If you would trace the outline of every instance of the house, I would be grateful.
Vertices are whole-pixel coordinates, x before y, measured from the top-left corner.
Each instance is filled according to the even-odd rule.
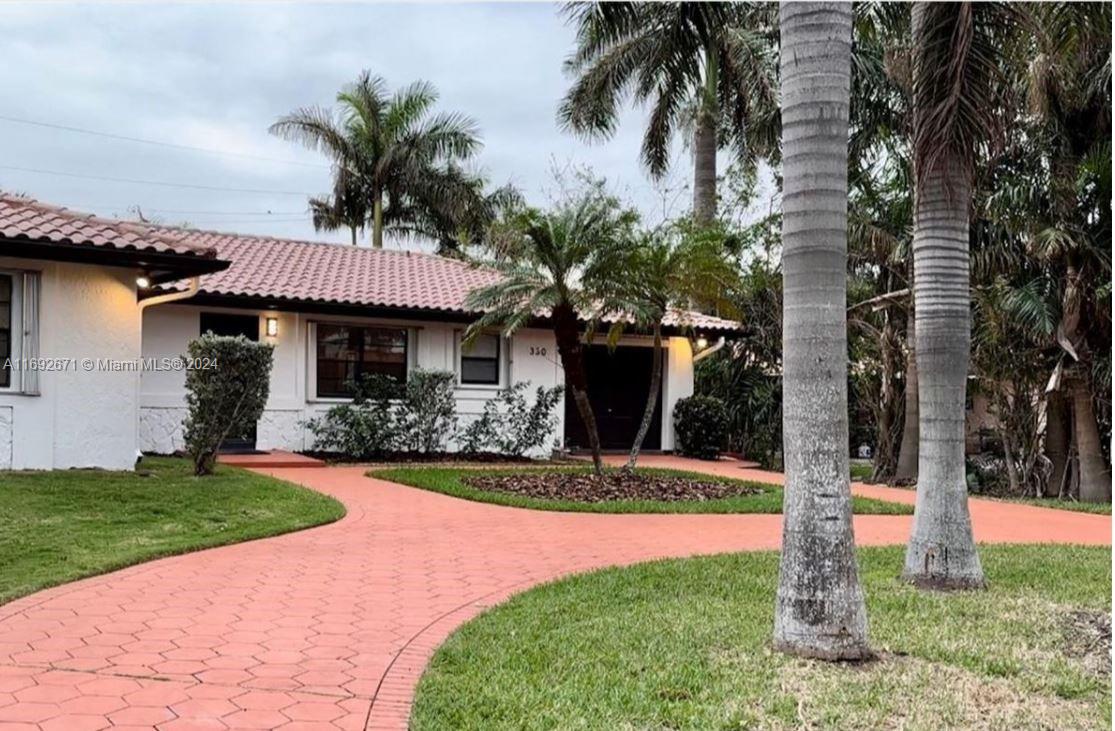
[[[475,315],[462,305],[469,291],[498,277],[492,270],[429,254],[231,234],[103,219],[0,193],[0,363],[10,362],[0,388],[0,467],[45,469],[81,466],[127,468],[138,451],[168,453],[181,448],[185,406],[184,371],[166,365],[185,352],[187,343],[203,332],[244,335],[276,346],[268,404],[254,431],[236,436],[241,448],[302,450],[314,447],[305,421],[349,399],[354,376],[378,371],[402,378],[415,367],[456,372],[458,412],[464,422],[504,387],[522,381],[538,387],[564,383],[553,337],[543,317],[507,339],[493,332],[465,350],[460,338]],[[626,335],[613,352],[601,344],[588,348],[591,396],[605,447],[628,448],[639,421],[650,379],[650,338]],[[695,313],[670,315],[660,407],[645,446],[650,449],[674,448],[671,414],[676,401],[693,393],[693,340],[738,332],[738,323]],[[583,446],[580,419],[565,400],[554,439]],[[36,363],[37,371],[17,367],[24,361]]]

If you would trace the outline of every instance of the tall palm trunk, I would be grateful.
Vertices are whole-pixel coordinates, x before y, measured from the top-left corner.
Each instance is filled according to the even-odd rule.
[[[640,451],[650,427],[661,389],[663,355],[662,350],[661,323],[657,322],[654,327],[654,333],[651,377],[648,396],[641,422],[630,452],[629,458],[625,468],[628,472],[634,470]]]
[[[774,627],[774,647],[787,653],[830,660],[868,658],[866,609],[858,577],[852,524],[848,450],[846,288],[847,244],[847,156],[852,15],[850,2],[803,2],[781,4],[781,68],[784,172],[783,215],[784,328],[783,333],[783,433],[786,473],[782,547]]]
[[[718,105],[717,87],[719,74],[717,57],[714,49],[710,48],[706,50],[705,79],[705,86],[698,101],[697,117],[694,132],[694,221],[700,226],[710,225],[715,219],[717,200],[717,129]]]
[[[576,313],[566,305],[555,307],[552,315],[556,342],[564,371],[565,379],[586,430],[592,455],[594,470],[597,475],[603,474],[602,454],[597,425],[588,395],[587,377],[584,362],[584,350],[581,340],[580,328]]]
[[[1111,474],[1105,462],[1101,447],[1091,392],[1086,378],[1078,377],[1072,379],[1072,390],[1074,425],[1079,469],[1079,498],[1082,502],[1103,503],[1111,501]]]
[[[918,476],[919,426],[918,371],[916,353],[916,336],[915,311],[911,305],[907,318],[907,348],[908,354],[905,375],[905,409],[903,430],[895,476],[895,481],[901,483],[915,482]]]
[[[968,505],[965,463],[965,402],[970,346],[969,227],[970,184],[966,170],[956,156],[945,153],[930,171],[918,176],[913,239],[916,334],[915,344],[918,367],[919,411],[919,455],[918,482],[913,530],[908,544],[903,578],[925,588],[958,589],[984,587],[985,579],[973,537]],[[915,19],[922,3],[914,4]]]
[[[1045,492],[1046,496],[1058,497],[1067,485],[1069,466],[1068,458],[1071,433],[1068,418],[1069,414],[1064,396],[1059,389],[1048,394],[1046,404],[1045,453],[1051,463],[1051,473]]]
[[[373,193],[374,198],[373,203],[372,246],[377,249],[383,248],[383,192],[377,191]]]

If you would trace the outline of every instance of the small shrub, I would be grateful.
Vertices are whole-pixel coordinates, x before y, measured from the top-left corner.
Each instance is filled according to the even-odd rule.
[[[728,423],[727,412],[723,402],[718,398],[698,395],[679,400],[674,409],[674,421],[678,450],[681,454],[702,459],[714,459],[718,456],[727,433]]]
[[[554,430],[557,420],[554,410],[564,391],[560,385],[549,389],[540,386],[536,389],[534,403],[528,408],[524,394],[529,387],[529,382],[519,382],[486,402],[482,414],[460,433],[461,451],[473,453],[491,451],[510,456],[520,457],[544,444]]]
[[[187,416],[184,422],[186,451],[193,461],[195,475],[206,475],[212,472],[219,446],[228,435],[246,431],[258,421],[267,403],[274,348],[268,344],[254,342],[243,336],[227,337],[208,333],[188,343],[186,359],[191,366],[186,372]]]
[[[434,452],[443,450],[457,426],[456,405],[454,396],[455,374],[448,372],[417,369],[408,374],[407,384],[399,384],[393,377],[381,375],[365,375],[357,385],[352,403],[333,406],[321,417],[307,421],[306,426],[314,435],[316,448],[358,459],[372,459],[397,451]]]

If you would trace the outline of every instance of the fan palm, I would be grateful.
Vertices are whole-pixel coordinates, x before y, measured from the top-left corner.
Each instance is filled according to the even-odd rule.
[[[494,265],[503,277],[495,283],[473,290],[466,299],[466,308],[484,313],[469,329],[465,339],[473,337],[487,329],[498,328],[507,336],[539,317],[548,316],[554,334],[568,389],[587,432],[596,474],[603,474],[603,464],[596,420],[589,400],[585,365],[582,320],[592,317],[601,299],[582,275],[590,267],[597,252],[618,246],[617,242],[630,235],[634,221],[632,215],[622,210],[614,198],[588,193],[545,213],[530,209],[516,218],[512,233],[504,235],[499,247],[501,255]]]
[[[432,85],[418,81],[390,95],[385,80],[366,71],[337,95],[338,111],[317,107],[302,108],[277,120],[269,129],[275,135],[299,143],[330,156],[334,167],[334,195],[311,205],[314,211],[347,211],[343,216],[328,215],[315,219],[321,226],[352,225],[358,214],[371,223],[373,247],[382,247],[385,228],[408,233],[417,213],[460,204],[474,193],[448,166],[470,158],[480,147],[476,124],[463,114],[432,112],[439,96]],[[364,210],[347,202],[358,190],[365,200]]]
[[[600,309],[607,313],[623,313],[609,333],[612,344],[628,325],[651,333],[653,341],[652,368],[648,396],[638,430],[631,447],[626,470],[634,470],[643,443],[651,425],[661,389],[663,362],[663,322],[671,309],[688,307],[695,302],[713,300],[732,287],[735,269],[726,255],[722,237],[710,230],[690,231],[675,227],[634,237],[623,237],[612,240],[610,248],[601,247],[591,266],[586,272],[585,279],[600,296]]]
[[[559,121],[567,128],[586,137],[608,137],[616,130],[621,102],[631,96],[638,104],[654,100],[642,146],[642,161],[655,178],[663,176],[668,168],[672,136],[691,121],[694,162],[694,219],[701,224],[711,223],[716,211],[716,151],[732,140],[740,157],[753,163],[756,156],[774,155],[777,147],[777,87],[774,57],[776,35],[772,3],[617,2],[567,3],[564,11],[577,28],[577,48],[566,62],[566,70],[578,77],[559,108]]]
[[[774,626],[774,646],[783,652],[824,659],[860,659],[869,656],[865,602],[858,578],[852,524],[848,450],[846,289],[847,239],[848,128],[851,78],[852,8],[848,2],[788,2],[781,5],[781,69],[784,171],[783,218],[784,325],[783,332],[783,432],[786,474],[783,513],[784,526]]]

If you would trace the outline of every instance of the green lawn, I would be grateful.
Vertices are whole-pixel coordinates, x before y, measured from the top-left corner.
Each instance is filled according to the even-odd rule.
[[[866,665],[829,664],[786,657],[769,649],[778,555],[768,552],[665,561],[577,576],[526,592],[461,627],[438,651],[420,683],[411,721],[413,729],[892,729],[1110,729],[1110,660],[1091,634],[1076,631],[1074,621],[1110,615],[1111,549],[1037,546],[983,546],[981,552],[991,585],[988,591],[968,593],[923,593],[899,582],[902,548],[866,549],[859,553],[869,608],[872,643],[882,658]]]
[[[1112,507],[1110,503],[1087,503],[1071,500],[1065,500],[1054,498],[1002,498],[1008,502],[1016,502],[1043,507],[1080,512],[1108,515],[1112,515]]]
[[[621,501],[590,503],[561,500],[549,500],[473,488],[463,483],[462,478],[471,475],[505,475],[511,473],[512,469],[471,469],[440,467],[405,467],[373,470],[367,474],[373,477],[433,491],[469,500],[531,509],[578,512],[619,513],[781,513],[782,493],[781,487],[752,482],[744,483],[760,489],[762,493],[705,501]],[[855,497],[853,501],[853,512],[863,514],[912,514],[912,506],[865,498]],[[706,481],[737,482],[743,481],[682,471],[642,468],[639,472],[684,476]],[[588,472],[590,468],[563,468],[564,471],[581,471]]]
[[[167,555],[283,533],[336,520],[345,514],[342,504],[331,498],[286,482],[221,465],[213,477],[195,478],[186,459],[146,458],[138,473],[89,470],[38,472],[0,472],[0,604],[39,589]]]

